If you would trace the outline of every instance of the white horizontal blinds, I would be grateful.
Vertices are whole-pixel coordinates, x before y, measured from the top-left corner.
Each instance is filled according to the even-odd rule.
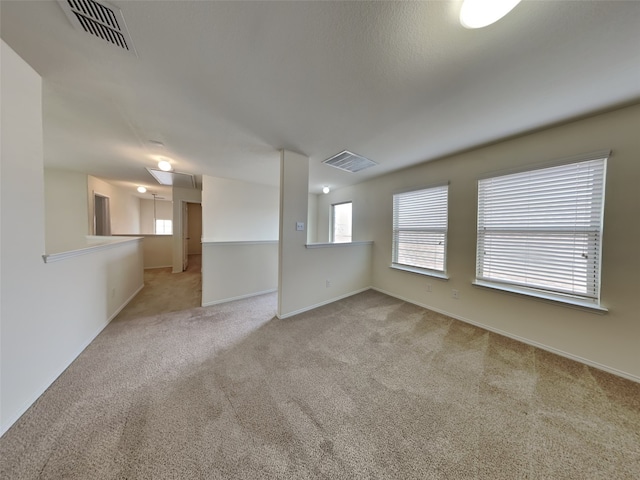
[[[588,299],[599,299],[601,239],[606,158],[597,159],[479,180],[477,277],[481,280],[517,285]]]
[[[447,232],[447,217],[448,185],[425,189],[393,195],[393,264],[402,265],[444,272],[445,268]]]

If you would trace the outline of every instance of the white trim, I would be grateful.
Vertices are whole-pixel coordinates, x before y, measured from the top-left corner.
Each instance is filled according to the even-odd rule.
[[[208,246],[212,245],[217,246],[242,246],[251,245],[274,244],[278,244],[280,240],[267,240],[245,241],[216,241],[209,239],[202,239],[201,241],[202,245]]]
[[[375,242],[371,241],[357,241],[355,242],[321,243],[317,243],[307,244],[304,246],[308,249],[323,248],[331,247],[350,246],[356,246],[371,245]]]
[[[369,286],[334,298],[327,300],[311,306],[305,307],[301,309],[282,315],[278,313],[276,315],[278,319],[285,319],[305,312],[343,299],[363,292],[373,288]]]
[[[278,291],[277,287],[276,289],[271,289],[258,292],[255,292],[239,296],[222,299],[204,303],[202,303],[201,307],[206,307],[221,304],[253,297],[270,293],[273,293]]]
[[[526,338],[492,327],[486,325],[448,312],[425,304],[420,303],[376,287],[371,287],[371,289],[398,299],[427,309],[450,317],[457,320],[476,326],[480,328],[521,342],[578,362],[629,380],[640,383],[640,377],[599,363],[584,358]]]
[[[515,294],[528,296],[549,301],[555,303],[564,304],[564,306],[578,307],[594,311],[598,313],[607,313],[608,309],[598,304],[584,300],[563,296],[545,292],[541,290],[513,285],[494,283],[489,281],[476,279],[471,283],[475,286],[497,290]]]
[[[117,240],[112,240],[107,242],[94,245],[89,245],[77,249],[56,253],[42,255],[44,263],[52,263],[83,255],[94,253],[94,252],[108,249],[116,247],[126,243],[130,243],[143,240],[143,237],[135,237],[131,238],[127,237],[121,237]],[[93,237],[87,237],[90,239]]]
[[[6,433],[19,419],[40,397],[56,380],[77,358],[95,339],[136,295],[143,289],[144,285],[143,283],[120,307],[116,312],[107,319],[105,323],[98,327],[94,333],[77,349],[75,353],[70,356],[68,361],[64,362],[62,367],[56,370],[57,372],[50,376],[39,389],[37,389],[35,394],[31,396],[28,400],[24,402],[17,412],[10,416],[7,422],[0,425],[0,437]]]
[[[161,268],[172,268],[173,265],[172,264],[168,265],[160,266],[144,267],[144,270],[158,269]]]
[[[391,263],[390,268],[402,271],[438,278],[448,280],[449,276],[445,272],[441,272],[433,270],[424,269],[417,267],[406,266],[401,264],[395,264]]]

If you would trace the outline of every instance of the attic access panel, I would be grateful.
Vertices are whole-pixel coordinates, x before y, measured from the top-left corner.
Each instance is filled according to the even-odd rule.
[[[158,169],[146,168],[148,172],[152,175],[157,182],[162,185],[172,186],[182,188],[186,188],[195,189],[196,187],[195,177],[191,174],[169,171],[170,172],[164,171]]]

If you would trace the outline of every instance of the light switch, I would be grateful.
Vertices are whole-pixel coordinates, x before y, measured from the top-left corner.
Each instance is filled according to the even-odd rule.
[[[304,231],[304,226],[305,226],[304,222],[296,222],[296,231]]]

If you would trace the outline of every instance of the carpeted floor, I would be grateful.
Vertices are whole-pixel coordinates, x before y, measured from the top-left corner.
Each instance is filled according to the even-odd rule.
[[[640,472],[640,384],[630,382],[370,290],[366,292],[283,321],[275,318],[276,294],[215,306],[131,318],[126,310],[114,320],[0,441],[1,479],[370,479],[638,479]]]

